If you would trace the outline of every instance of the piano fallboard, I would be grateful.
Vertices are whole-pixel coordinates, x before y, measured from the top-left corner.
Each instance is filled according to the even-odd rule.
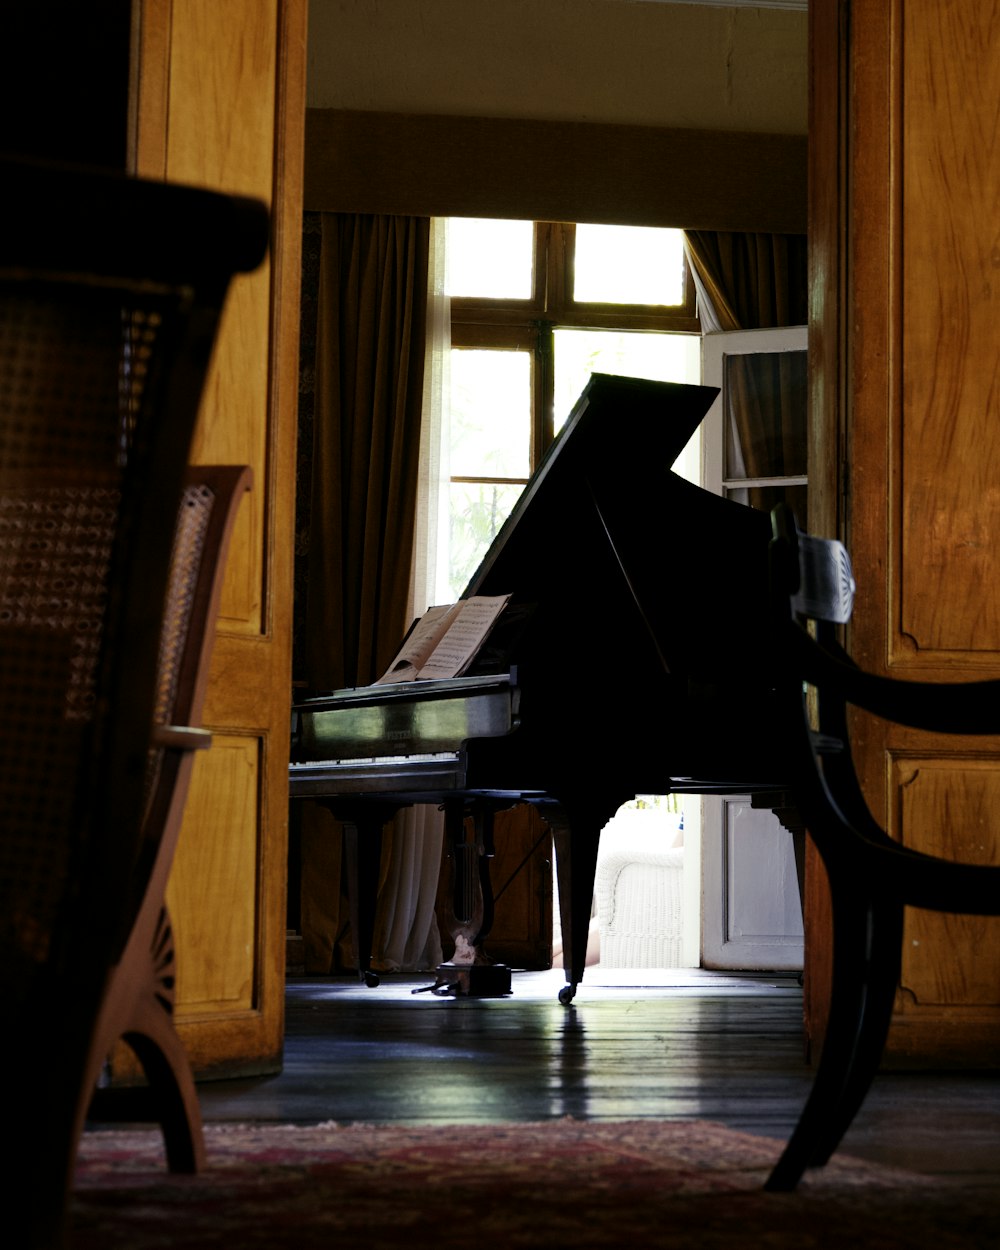
[[[446,681],[417,681],[383,684],[343,690],[301,701],[293,706],[293,736],[292,759],[295,764],[316,760],[335,761],[346,766],[347,762],[386,758],[401,761],[404,768],[416,756],[417,776],[433,772],[442,755],[449,754],[457,759],[463,744],[471,739],[505,736],[517,727],[519,693],[514,673],[510,671],[483,677],[452,678]],[[346,768],[339,776],[351,777]]]

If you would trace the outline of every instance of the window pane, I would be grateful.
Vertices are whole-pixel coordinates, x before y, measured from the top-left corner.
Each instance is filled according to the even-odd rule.
[[[453,599],[457,599],[463,592],[523,489],[521,485],[468,483],[452,483],[450,490],[450,585]]]
[[[484,297],[511,299],[530,299],[532,294],[534,222],[490,219],[448,218],[446,245],[446,294],[459,297]]]
[[[726,480],[806,475],[807,469],[807,351],[730,354],[724,357],[724,390],[727,406],[724,476]]]
[[[596,302],[620,304],[680,305],[684,298],[684,273],[683,232],[677,229],[580,224],[576,229],[574,300],[578,302]]]
[[[557,430],[562,426],[592,373],[597,372],[663,381],[698,383],[700,379],[700,340],[697,335],[577,330],[554,330],[555,379],[555,425]]]
[[[472,349],[453,349],[451,355],[451,434],[450,471],[452,476],[528,478],[530,470],[531,398],[531,358],[528,352]]]

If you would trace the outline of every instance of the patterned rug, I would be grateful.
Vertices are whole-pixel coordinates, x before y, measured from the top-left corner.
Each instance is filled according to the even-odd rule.
[[[71,1211],[71,1250],[209,1250],[393,1248],[448,1250],[535,1247],[666,1247],[704,1250],[738,1245],[749,1250],[810,1250],[817,1247],[882,1250],[1000,1246],[999,1187],[940,1180],[836,1157],[827,1168],[811,1174],[794,1194],[767,1194],[761,1187],[781,1144],[705,1122],[585,1122],[566,1120],[495,1126],[208,1126],[209,1169],[197,1177],[166,1174],[160,1134],[151,1130],[97,1131],[84,1135]]]

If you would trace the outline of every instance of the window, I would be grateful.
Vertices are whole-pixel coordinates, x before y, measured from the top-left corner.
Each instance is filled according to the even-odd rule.
[[[779,500],[789,503],[803,527],[807,521],[807,329],[803,326],[706,334],[702,342],[704,381],[721,388],[720,395],[704,422],[704,484],[707,489],[768,512]]]
[[[674,381],[700,381],[699,341],[692,280],[685,265],[682,231],[657,228],[458,218],[451,218],[447,227],[447,290],[451,301],[450,584],[454,597],[461,593],[529,477],[594,371]]]

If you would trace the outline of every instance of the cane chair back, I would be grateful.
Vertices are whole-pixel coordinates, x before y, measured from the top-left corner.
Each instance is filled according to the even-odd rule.
[[[143,846],[163,615],[179,498],[201,392],[224,299],[233,273],[257,267],[266,247],[266,211],[256,203],[198,190],[28,162],[6,161],[0,213],[0,988],[9,1023],[0,1033],[1,1071],[22,1075],[8,1081],[8,1124],[19,1151],[3,1175],[11,1206],[29,1216],[19,1244],[56,1246],[75,1147],[77,1109],[94,1029],[109,977],[132,927]]]
[[[90,1047],[90,1057],[78,1105],[77,1132],[86,1118],[141,1119],[158,1123],[163,1130],[168,1163],[172,1171],[198,1171],[205,1161],[200,1111],[190,1064],[175,1027],[176,948],[164,895],[179,836],[196,753],[210,745],[211,734],[200,727],[228,546],[241,499],[250,487],[250,470],[245,467],[196,466],[189,469],[178,516],[161,641],[153,743],[148,762],[143,837],[128,910],[134,915],[125,949],[114,966]],[[116,1044],[124,1041],[139,1063],[146,1083],[136,1087],[134,1065]],[[113,1052],[118,1063],[108,1063]]]

